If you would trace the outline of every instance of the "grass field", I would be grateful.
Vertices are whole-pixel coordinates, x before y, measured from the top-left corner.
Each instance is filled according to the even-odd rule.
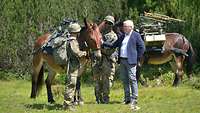
[[[200,90],[194,89],[193,88],[183,85],[177,88],[169,86],[170,87],[155,87],[149,88],[139,87],[139,103],[138,105],[142,108],[136,113],[200,113]],[[62,94],[55,94],[56,104],[54,105],[50,105],[47,103],[46,90],[44,87],[39,97],[35,100],[29,98],[31,85],[30,81],[20,80],[4,81],[0,80],[0,113],[56,113],[71,112],[62,110],[63,97]],[[84,84],[82,87],[82,92],[85,102],[84,106],[78,106],[75,112],[78,113],[131,113],[132,111],[130,110],[128,105],[122,105],[123,95],[123,91],[120,83],[118,81],[114,86],[111,91],[111,100],[110,104],[96,104],[95,101],[93,86],[91,86]]]

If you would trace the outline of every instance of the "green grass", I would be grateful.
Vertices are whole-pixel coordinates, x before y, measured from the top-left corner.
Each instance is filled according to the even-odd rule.
[[[194,88],[183,85],[177,88],[174,88],[170,86],[155,87],[149,88],[139,87],[139,101],[138,105],[142,108],[136,113],[200,113],[200,90],[195,89]],[[56,103],[55,105],[50,105],[47,103],[46,90],[44,87],[41,93],[38,98],[34,100],[29,98],[31,85],[30,81],[21,80],[17,80],[5,81],[0,80],[0,113],[61,113],[65,112],[69,113],[71,112],[62,110],[63,96],[61,95],[55,95]],[[111,100],[110,104],[96,104],[95,101],[94,91],[94,87],[84,84],[82,89],[82,93],[85,101],[85,105],[76,107],[77,108],[76,113],[132,113],[128,105],[122,105],[123,95],[123,90],[120,82],[116,82],[114,86],[111,91]]]

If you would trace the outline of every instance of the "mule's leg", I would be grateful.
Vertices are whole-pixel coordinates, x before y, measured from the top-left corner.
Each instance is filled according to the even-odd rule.
[[[183,70],[183,66],[184,56],[176,56],[176,58],[175,59],[177,68],[176,69],[175,78],[173,84],[173,86],[178,86],[182,80],[184,72]]]
[[[78,75],[77,80],[75,92],[74,99],[74,104],[78,105],[77,104],[83,105],[84,104],[81,94],[81,77],[79,76]]]
[[[78,70],[78,74],[76,86],[74,99],[74,103],[76,104],[83,105],[84,103],[81,93],[81,76],[85,70],[88,63],[89,62],[88,59],[81,59],[79,60],[80,62],[80,66]]]
[[[32,83],[31,96],[29,97],[33,98],[36,98],[37,92],[37,80],[39,72],[38,72],[34,69],[32,76]]]
[[[47,89],[48,98],[48,102],[50,103],[54,103],[56,101],[54,101],[52,92],[51,87],[52,82],[54,79],[57,71],[58,73],[63,72],[63,68],[59,65],[58,65],[54,59],[54,56],[47,54],[46,54],[42,56],[46,59],[46,60],[49,67],[48,70],[49,72],[46,80],[45,81]]]
[[[186,64],[187,62],[186,68],[186,72],[189,79],[190,80],[192,80],[192,70],[193,64],[191,55],[190,54],[187,58],[186,56]]]
[[[45,81],[47,90],[48,102],[50,103],[54,103],[55,101],[53,98],[53,96],[51,88],[52,81],[54,80],[56,73],[56,72],[49,68],[48,67],[48,72],[49,72],[46,80]]]
[[[136,75],[137,83],[141,83],[142,86],[148,87],[148,84],[143,80],[142,79],[140,75],[141,75],[141,67],[139,66],[137,66]]]
[[[36,98],[36,96],[38,93],[38,85],[37,87],[38,83],[38,78],[41,73],[41,77],[43,73],[43,68],[42,67],[43,63],[42,59],[41,54],[37,54],[33,56],[33,65],[32,69],[33,67],[32,80],[32,85],[31,96],[30,97],[32,98]]]
[[[142,86],[148,87],[148,85],[146,81],[142,80],[141,76],[139,75],[141,75],[141,71],[142,65],[144,61],[144,58],[143,58],[139,60],[137,65],[136,74],[137,83],[141,83]]]

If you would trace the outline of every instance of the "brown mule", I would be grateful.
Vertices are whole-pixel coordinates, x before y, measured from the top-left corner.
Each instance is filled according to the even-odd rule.
[[[168,62],[172,60],[173,58],[175,61],[175,65],[172,66],[174,71],[175,71],[175,78],[173,84],[173,86],[177,86],[179,84],[183,77],[184,71],[184,61],[187,65],[186,70],[187,74],[190,79],[192,78],[192,65],[194,60],[195,54],[191,44],[183,35],[176,33],[166,33],[165,35],[166,39],[162,48],[162,52],[161,53],[151,52],[146,52],[144,56],[140,61],[137,71],[137,77],[140,82],[140,68],[141,66],[144,62],[148,64],[155,64],[155,65],[159,64],[163,64]]]
[[[45,81],[47,90],[48,98],[48,102],[53,103],[54,101],[52,93],[51,86],[52,82],[55,77],[56,73],[66,73],[67,75],[68,67],[67,58],[67,54],[66,55],[66,60],[63,61],[62,64],[59,63],[55,60],[56,58],[57,57],[52,54],[50,54],[46,52],[42,51],[41,47],[48,41],[51,34],[47,33],[39,37],[38,38],[35,43],[34,48],[35,51],[33,55],[33,64],[32,83],[31,98],[36,98],[36,97],[39,93],[40,90],[43,83],[44,74],[43,69],[43,68],[45,61],[49,68],[48,69],[49,72],[47,77]],[[87,47],[83,49],[87,51],[92,51],[95,53],[96,57],[101,57],[100,46],[101,48],[101,37],[102,37],[98,27],[96,24],[87,22],[85,18],[84,20],[85,26],[80,32],[80,34],[78,37],[78,41],[80,46],[85,44],[88,46]],[[87,62],[87,58],[83,59],[81,59],[80,63],[83,64]],[[64,45],[67,43],[66,42],[62,44]],[[66,50],[65,52],[67,53],[67,48]]]

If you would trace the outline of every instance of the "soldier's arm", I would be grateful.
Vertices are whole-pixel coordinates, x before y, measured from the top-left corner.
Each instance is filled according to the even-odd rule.
[[[103,46],[106,47],[113,48],[117,48],[119,45],[121,40],[122,42],[122,40],[123,39],[119,38],[112,44],[107,42],[103,42]]]
[[[79,45],[77,41],[78,40],[72,40],[70,43],[71,48],[74,53],[79,57],[83,57],[86,56],[87,53],[85,51],[81,51],[79,47]]]

